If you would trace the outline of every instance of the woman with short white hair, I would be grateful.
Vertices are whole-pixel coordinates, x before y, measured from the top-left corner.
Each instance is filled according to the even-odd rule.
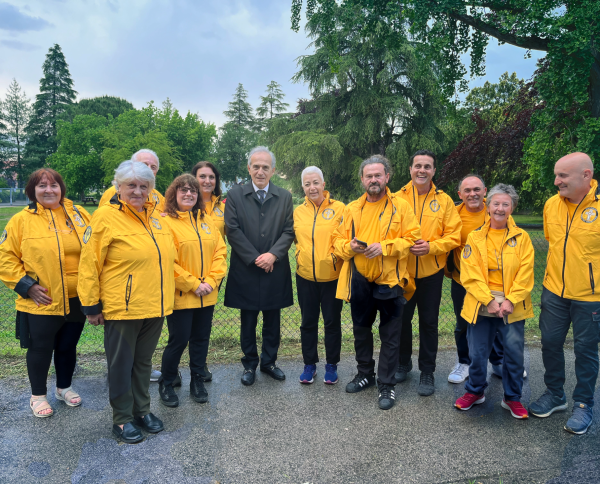
[[[150,412],[149,380],[152,367],[151,360],[161,333],[164,317],[172,313],[174,302],[174,273],[176,253],[172,235],[168,226],[156,211],[154,203],[147,199],[154,186],[154,174],[145,164],[126,160],[115,171],[114,184],[118,195],[96,211],[84,235],[78,286],[83,311],[92,325],[104,325],[104,342],[108,365],[109,397],[113,412],[113,433],[125,443],[135,443],[144,439],[141,429],[154,434],[163,430],[163,422]]]
[[[483,226],[470,233],[462,253],[461,270],[461,283],[466,291],[461,316],[468,322],[467,337],[471,362],[468,379],[465,385],[466,393],[455,402],[455,407],[461,410],[469,410],[472,406],[485,402],[484,390],[487,386],[487,364],[496,335],[504,348],[504,359],[502,367],[502,381],[504,392],[502,407],[510,411],[512,416],[518,419],[528,418],[528,412],[521,403],[524,367],[524,330],[525,320],[534,316],[530,295],[534,284],[534,249],[528,234],[514,224],[511,215],[518,203],[518,195],[512,185],[498,184],[491,189],[487,198],[488,219]]]
[[[296,284],[302,319],[300,331],[304,364],[304,370],[300,377],[300,383],[307,384],[313,383],[317,370],[316,364],[319,360],[317,351],[319,314],[323,313],[325,337],[326,362],[324,377],[324,384],[334,384],[338,382],[337,365],[340,359],[341,343],[341,313],[343,301],[336,298],[337,282],[343,261],[335,255],[331,236],[343,219],[345,208],[344,203],[332,199],[326,190],[322,171],[317,166],[311,166],[304,169],[301,175],[302,187],[306,195],[304,203],[294,210],[294,229],[296,240]]]

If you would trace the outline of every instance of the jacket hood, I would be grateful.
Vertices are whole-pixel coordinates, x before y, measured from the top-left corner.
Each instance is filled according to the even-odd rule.
[[[409,182],[403,187],[399,190],[406,192],[407,193],[415,190],[414,184],[413,184],[412,180]],[[433,191],[435,194],[444,193],[443,190],[437,188],[433,181],[431,181],[431,186],[429,192]]]

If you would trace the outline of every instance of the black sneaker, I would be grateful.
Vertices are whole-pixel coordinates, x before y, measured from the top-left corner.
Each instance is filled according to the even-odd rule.
[[[408,373],[412,370],[413,366],[412,363],[412,359],[410,359],[408,365],[405,365],[399,364],[395,376],[396,383],[399,383],[404,382],[407,378]]]
[[[202,378],[204,382],[208,382],[212,381],[212,378],[213,376],[209,369],[207,363],[204,368],[204,373],[202,376]]]
[[[161,400],[162,404],[168,407],[177,407],[179,404],[179,400],[176,394],[172,385],[166,385],[161,381],[159,384],[159,393]]]
[[[385,410],[389,410],[394,406],[395,402],[395,390],[394,386],[390,385],[379,385],[379,393],[378,400],[380,409]]]
[[[351,382],[348,383],[346,387],[346,392],[351,393],[356,393],[361,391],[367,388],[375,385],[376,378],[374,373],[370,374],[366,374],[358,373]]]
[[[204,383],[201,375],[197,374],[192,374],[191,378],[190,387],[190,394],[195,401],[199,403],[206,403],[208,400],[208,394],[204,386]]]
[[[424,396],[430,396],[435,392],[434,383],[434,374],[432,373],[421,372],[419,386],[417,391],[419,395]]]

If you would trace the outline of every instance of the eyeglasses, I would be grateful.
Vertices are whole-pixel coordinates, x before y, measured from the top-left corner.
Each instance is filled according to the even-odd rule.
[[[187,187],[179,187],[178,190],[179,193],[185,194],[189,192],[193,195],[198,193],[198,191],[196,189]]]

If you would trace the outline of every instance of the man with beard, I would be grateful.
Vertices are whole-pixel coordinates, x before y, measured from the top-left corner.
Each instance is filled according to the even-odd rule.
[[[383,156],[375,155],[362,162],[359,171],[361,182],[367,193],[348,205],[342,222],[333,235],[335,253],[345,261],[339,278],[336,297],[350,302],[358,373],[345,389],[350,393],[356,393],[376,384],[372,326],[379,310],[380,319],[379,332],[381,343],[377,379],[379,408],[386,410],[392,408],[395,402],[395,371],[399,355],[399,338],[402,320],[403,299],[403,289],[407,282],[407,259],[410,249],[421,236],[419,227],[409,204],[393,195],[387,187],[390,177],[390,164]]]
[[[419,316],[419,369],[421,373],[418,394],[422,396],[431,396],[434,392],[434,375],[438,346],[439,309],[441,301],[444,270],[448,253],[460,245],[462,223],[452,199],[433,184],[432,179],[435,173],[435,154],[427,150],[419,150],[412,156],[410,169],[411,181],[395,194],[409,203],[420,225],[422,236],[410,250],[408,265],[408,271],[414,283],[414,294],[404,309],[400,345],[400,356],[398,370],[396,377],[397,383],[406,380],[407,374],[412,368],[412,320],[417,307]]]

